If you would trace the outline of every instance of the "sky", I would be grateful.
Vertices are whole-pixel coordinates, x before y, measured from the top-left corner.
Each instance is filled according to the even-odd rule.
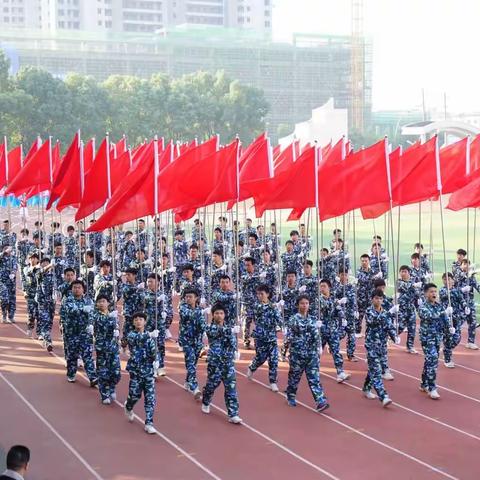
[[[364,31],[373,41],[373,110],[421,108],[423,87],[427,109],[443,109],[445,92],[447,100],[447,111],[453,113],[480,112],[480,67],[479,63],[480,29],[480,0],[364,0]],[[275,40],[290,40],[292,32],[349,34],[351,27],[351,0],[274,0],[273,23],[273,35]]]

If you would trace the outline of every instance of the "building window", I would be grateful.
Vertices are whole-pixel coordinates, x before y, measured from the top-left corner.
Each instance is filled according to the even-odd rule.
[[[102,26],[102,22],[103,24],[102,20],[98,20],[98,22],[97,22],[99,26]]]
[[[59,21],[58,23],[58,27],[60,28],[64,28],[65,26],[65,22],[63,21]]]
[[[271,24],[270,25],[270,21],[265,21],[265,27],[270,28]]]
[[[9,17],[4,17],[4,21],[5,23],[9,23],[10,20]]]
[[[270,11],[266,10],[265,11],[264,13],[265,17],[269,17],[270,15]]]
[[[112,28],[112,21],[106,21],[105,23],[105,27],[108,28]]]
[[[102,13],[102,9],[100,8],[97,9],[98,14],[101,14]]]

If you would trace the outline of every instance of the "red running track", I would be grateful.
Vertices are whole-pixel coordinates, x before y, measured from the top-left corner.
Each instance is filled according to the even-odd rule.
[[[245,423],[241,426],[230,425],[226,420],[222,387],[217,391],[210,415],[201,414],[200,406],[182,387],[185,375],[183,357],[173,342],[167,342],[167,376],[158,380],[155,424],[159,435],[149,436],[143,432],[143,405],[141,400],[135,408],[136,421],[128,424],[121,407],[127,395],[128,375],[124,372],[117,391],[118,402],[110,406],[101,405],[97,389],[91,389],[81,371],[75,384],[67,384],[57,321],[54,330],[55,346],[54,355],[47,354],[38,341],[26,338],[25,307],[23,299],[19,299],[18,324],[0,326],[0,449],[7,450],[13,443],[25,443],[32,449],[32,463],[28,479],[205,479],[292,479],[429,479],[478,479],[478,460],[474,453],[480,446],[480,354],[458,346],[454,359],[464,366],[449,370],[439,366],[440,401],[432,401],[418,390],[423,361],[422,355],[408,355],[399,347],[391,346],[389,350],[390,365],[396,380],[385,384],[395,404],[387,409],[382,409],[379,400],[365,400],[360,391],[366,371],[365,362],[345,363],[345,368],[353,374],[347,384],[337,385],[331,357],[327,352],[322,357],[322,381],[331,405],[324,414],[315,413],[311,395],[304,379],[299,387],[297,408],[288,408],[283,394],[275,394],[268,390],[266,367],[258,370],[253,381],[245,379],[245,371],[253,352],[242,350],[242,359],[237,363],[240,415]],[[288,365],[281,362],[279,384],[281,391],[286,387]],[[206,365],[202,359],[199,364],[199,381],[204,384]],[[358,357],[365,358],[365,350],[359,340]]]

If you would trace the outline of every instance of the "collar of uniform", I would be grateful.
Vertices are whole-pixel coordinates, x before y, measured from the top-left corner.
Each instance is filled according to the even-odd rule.
[[[14,480],[24,480],[24,477],[18,473],[12,470],[8,469],[7,469],[1,474],[13,479]]]

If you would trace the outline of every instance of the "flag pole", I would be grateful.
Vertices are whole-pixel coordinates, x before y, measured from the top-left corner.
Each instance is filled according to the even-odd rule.
[[[316,247],[317,269],[317,277],[318,275],[318,267],[320,258],[319,241],[319,237],[318,233],[319,227],[319,218],[320,214],[319,203],[319,193],[318,170],[320,161],[319,160],[319,150],[317,145],[317,141],[315,141],[314,148],[314,171],[315,193],[315,213],[316,221]],[[317,311],[317,321],[321,321],[320,312],[321,312],[320,305],[320,294],[321,296],[320,287],[320,278],[317,284],[317,296],[319,304]],[[321,277],[323,277],[323,263],[322,261],[321,273]]]

